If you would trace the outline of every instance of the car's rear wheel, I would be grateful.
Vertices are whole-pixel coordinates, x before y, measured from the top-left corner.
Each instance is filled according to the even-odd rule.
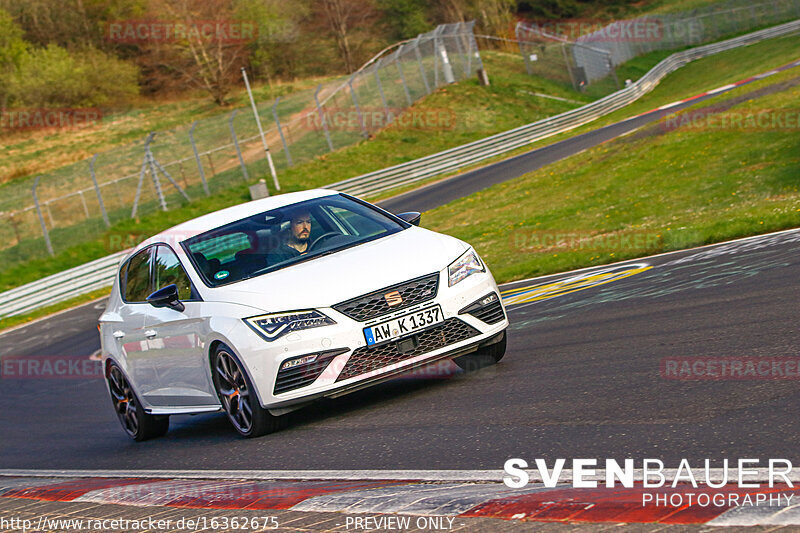
[[[286,416],[275,417],[263,408],[260,404],[251,381],[241,364],[230,348],[222,344],[217,347],[212,358],[212,372],[215,389],[225,412],[234,428],[241,435],[248,438],[261,436],[282,429],[286,423]]]
[[[507,335],[503,331],[502,339],[495,343],[480,348],[475,352],[452,359],[460,368],[468,372],[480,369],[497,363],[502,359],[505,354],[507,342]]]
[[[116,364],[110,363],[108,367],[107,378],[113,406],[123,428],[130,437],[139,442],[162,436],[167,433],[169,426],[169,417],[152,415],[145,412],[132,387],[122,371]]]

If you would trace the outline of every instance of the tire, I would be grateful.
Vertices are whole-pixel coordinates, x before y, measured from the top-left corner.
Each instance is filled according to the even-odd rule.
[[[481,347],[475,352],[462,356],[453,359],[456,365],[467,372],[473,371],[493,365],[499,362],[505,354],[507,342],[507,335],[503,331],[503,336],[501,340],[488,346]]]
[[[274,416],[261,406],[251,380],[245,371],[243,366],[234,353],[228,346],[222,344],[217,347],[212,356],[211,361],[214,387],[224,411],[236,431],[242,436],[248,438],[253,438],[277,431],[285,427],[287,420],[286,416]]]
[[[138,442],[160,437],[166,434],[169,428],[169,416],[157,416],[146,413],[128,380],[119,367],[114,363],[110,363],[107,371],[106,376],[113,406],[123,428],[130,438]]]

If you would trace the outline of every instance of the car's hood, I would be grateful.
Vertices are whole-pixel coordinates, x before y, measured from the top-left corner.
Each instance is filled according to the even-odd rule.
[[[222,301],[238,303],[262,309],[266,312],[275,312],[325,307],[404,281],[442,270],[461,255],[469,246],[455,238],[416,227],[411,227],[398,233],[277,271],[222,287],[204,290],[204,298],[208,301]]]

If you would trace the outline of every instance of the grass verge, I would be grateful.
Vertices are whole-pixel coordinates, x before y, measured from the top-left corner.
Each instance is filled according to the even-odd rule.
[[[664,121],[508,182],[502,183],[427,213],[422,221],[429,228],[470,241],[491,267],[499,282],[574,269],[800,226],[800,137],[796,128],[683,127],[672,130]],[[748,86],[740,92],[722,96],[695,106],[704,108],[710,105],[730,107],[726,112],[748,117],[765,110],[797,119],[796,103],[800,97],[800,72],[790,71]],[[781,91],[759,97],[757,92],[782,81]]]

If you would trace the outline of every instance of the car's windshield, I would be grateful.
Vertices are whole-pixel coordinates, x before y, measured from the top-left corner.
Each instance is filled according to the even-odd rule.
[[[212,287],[227,284],[284,268],[288,266],[391,234],[409,226],[402,221],[385,215],[376,209],[344,195],[332,195],[282,207],[245,218],[188,239],[182,245],[207,284]]]

